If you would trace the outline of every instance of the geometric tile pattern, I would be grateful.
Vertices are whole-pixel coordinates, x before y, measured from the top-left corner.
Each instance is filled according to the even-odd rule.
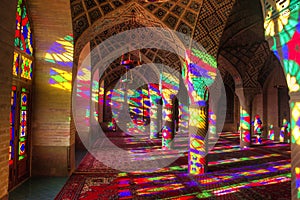
[[[263,86],[261,85],[262,81],[259,82],[259,76],[263,73],[263,69],[267,71],[268,72],[269,70],[263,68],[266,66],[266,62],[271,52],[270,51],[268,43],[266,41],[262,42],[259,42],[252,44],[252,46],[230,48],[226,48],[226,50],[223,49],[223,54],[224,52],[226,58],[231,61],[232,64],[237,70],[241,76],[243,81],[243,87],[248,88],[254,88]]]
[[[225,71],[224,75],[222,74],[223,83],[229,87],[232,91],[235,91],[235,83],[230,73],[226,71]]]
[[[261,2],[257,0],[253,1],[245,1],[237,0],[236,4],[234,5],[230,15],[220,43],[220,53],[236,68],[242,79],[243,83],[243,87],[253,88],[262,87],[267,77],[274,67],[275,61],[269,49],[270,49],[264,35],[262,11],[260,7]]]
[[[277,68],[278,67],[282,67],[279,60],[278,59],[273,52],[270,52],[270,54],[267,59],[266,62],[265,66],[260,70],[258,78],[258,82],[259,82],[261,86],[263,86],[265,82],[273,70]]]
[[[263,41],[265,37],[263,28],[264,19],[263,21],[262,11],[260,8],[260,0],[246,1],[240,0],[236,0],[236,1],[227,20],[227,23],[223,33],[221,42],[220,43],[220,48],[224,47],[233,46],[243,46],[251,44],[258,41]],[[247,35],[245,38],[245,33]],[[247,38],[247,40],[244,39]]]
[[[162,22],[168,27],[179,31],[183,30],[182,25],[183,23],[187,28],[185,29],[192,29],[195,25],[198,13],[201,7],[202,1],[192,0],[171,0],[164,3],[145,2],[139,1],[134,1],[139,3],[146,10]],[[134,2],[133,0],[116,0],[112,1],[100,0],[78,0],[71,2],[71,8],[72,18],[74,26],[74,40],[76,41],[83,33],[87,29],[93,25],[95,21],[104,17],[109,14],[114,12],[127,4]],[[78,27],[78,22],[84,14],[86,16],[86,20],[83,27]],[[193,32],[191,31],[185,32],[190,34]]]
[[[203,3],[200,12],[201,13],[198,17],[193,35],[193,39],[202,45],[206,49],[207,53],[211,55],[216,58],[219,44],[221,37],[227,21],[227,17],[228,17],[234,3],[234,1],[224,0],[226,1],[212,0],[203,0]]]
[[[100,0],[78,0],[71,2],[71,8],[73,24],[75,46],[74,61],[77,61],[79,54],[89,38],[95,38],[91,40],[91,47],[98,44],[109,36],[109,32],[114,34],[122,31],[114,27],[118,24],[124,24],[132,17],[131,10],[135,10],[136,16],[136,20],[145,26],[167,27],[183,33],[187,35],[192,36],[194,32],[194,27],[197,27],[197,33],[194,33],[196,41],[203,41],[202,37],[206,42],[211,40],[214,43],[210,45],[210,49],[215,49],[212,51],[217,52],[217,45],[220,40],[222,32],[226,23],[226,19],[233,4],[228,0],[223,2],[217,1],[175,0],[171,0],[167,2],[163,3],[146,2],[129,0],[116,0],[112,1]],[[149,50],[146,56],[151,60],[160,61],[164,64],[170,65],[180,71],[180,64],[179,59],[163,61],[161,58],[170,58],[175,56],[169,55],[155,53]],[[205,11],[205,18],[198,18],[198,14],[203,12],[208,7],[211,9]],[[203,3],[208,5],[200,12]],[[201,32],[204,27],[207,32]],[[207,33],[213,31],[212,35]],[[212,15],[212,13],[217,14],[218,15]]]
[[[236,68],[243,80],[244,87],[257,87],[263,83],[267,75],[272,69],[263,58],[270,54],[268,45],[264,41],[264,33],[260,26],[263,20],[260,16],[261,10],[256,8],[260,3],[259,1],[243,2],[240,0],[235,1],[207,0],[171,0],[161,3],[148,2],[129,0],[115,0],[111,1],[103,0],[76,0],[71,2],[71,11],[73,23],[75,46],[75,50],[74,61],[83,47],[87,43],[88,38],[92,38],[91,43],[92,47],[109,37],[110,34],[114,34],[122,31],[116,24],[126,24],[131,16],[131,9],[134,9],[139,23],[136,27],[151,26],[167,27],[193,37],[193,39],[202,45],[210,55],[217,57],[218,50],[219,46],[224,55]],[[153,62],[160,62],[180,70],[180,64],[179,59],[167,59],[172,57],[171,53],[161,52],[150,49],[142,51],[144,57]],[[239,39],[239,37],[244,37],[247,33],[248,43]],[[257,24],[249,28],[249,24]],[[111,69],[115,67],[113,63]]]

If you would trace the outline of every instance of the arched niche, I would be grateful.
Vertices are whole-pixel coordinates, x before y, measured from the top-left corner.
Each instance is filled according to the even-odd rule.
[[[282,124],[283,118],[290,119],[290,114],[288,88],[285,76],[282,67],[279,65],[275,65],[272,72],[267,78],[263,87],[263,103],[262,101],[263,107],[263,123],[264,131],[263,136],[266,137],[270,129],[270,125],[273,125],[275,133],[275,140],[279,140],[279,136],[280,128]]]

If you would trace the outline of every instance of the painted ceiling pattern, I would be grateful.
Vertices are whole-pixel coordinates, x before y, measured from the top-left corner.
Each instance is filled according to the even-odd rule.
[[[157,19],[171,29],[179,31],[188,34],[192,35],[192,27],[194,27],[196,23],[197,15],[200,10],[202,1],[188,0],[171,0],[164,3],[158,3],[138,1],[128,0],[72,0],[71,3],[71,7],[74,31],[74,37],[76,41],[82,34],[85,30],[92,26],[97,26],[97,22],[101,17],[101,26],[107,22],[104,21],[113,22],[113,21],[106,17],[108,16],[112,17],[114,12],[116,17],[117,15],[118,21],[114,20],[114,23],[119,23],[122,18],[127,18],[121,15],[131,14],[128,12],[118,12],[130,5],[131,8],[133,3],[138,4],[150,13]],[[145,13],[143,12],[140,14],[145,15]]]
[[[237,69],[243,80],[243,87],[248,88],[254,88],[261,87],[263,83],[263,80],[261,80],[261,75],[265,75],[272,70],[273,66],[271,65],[266,65],[268,58],[271,53],[267,41],[262,42],[258,42],[251,45],[253,46],[247,47],[227,48],[222,50],[222,53],[231,63]],[[260,82],[258,81],[260,77]]]
[[[123,23],[116,25],[109,29],[102,32],[93,38],[90,42],[91,47],[92,51],[92,65],[94,65],[100,61],[100,56],[98,55],[103,55],[97,47],[99,44],[108,38],[118,33],[135,28],[140,28],[144,26],[135,21],[128,21]],[[176,71],[180,71],[181,63],[178,57],[175,53],[170,52],[159,49],[141,49],[140,52],[142,56],[143,63],[157,63],[165,65],[176,70]],[[124,67],[120,67],[121,56],[117,60],[111,64],[105,72],[105,78],[106,84],[110,84],[110,83],[115,81],[117,77],[125,73]],[[101,49],[102,52],[106,51],[109,52],[114,51],[121,47],[121,46],[125,44],[112,44],[108,47],[104,47],[108,49]],[[134,52],[131,52],[132,59],[139,60],[138,51]],[[114,74],[110,74],[111,72],[115,72]],[[162,41],[157,41],[158,43]],[[115,70],[117,69],[122,71]]]
[[[256,3],[242,4],[240,0],[234,5],[235,1],[223,0],[170,0],[162,3],[158,3],[136,0],[71,0],[71,11],[72,15],[75,45],[75,60],[86,43],[91,42],[91,47],[93,48],[109,37],[120,32],[134,28],[150,26],[168,28],[178,31],[192,37],[204,47],[209,54],[216,58],[220,44],[222,53],[236,68],[243,80],[243,87],[257,87],[262,84],[265,76],[272,70],[266,66],[266,56],[270,55],[268,44],[264,40],[264,31],[261,27],[263,20],[259,0],[255,0]],[[150,62],[156,62],[171,66],[180,71],[180,59],[171,53],[155,49],[141,49],[142,57]],[[115,69],[119,66],[119,62],[115,62],[107,69],[107,80],[115,80],[118,74],[112,75],[108,75],[111,72],[120,73]],[[248,42],[242,44],[240,38],[247,36],[249,38]],[[133,17],[132,10],[134,10],[134,23],[132,20]],[[97,60],[97,55],[93,59]]]

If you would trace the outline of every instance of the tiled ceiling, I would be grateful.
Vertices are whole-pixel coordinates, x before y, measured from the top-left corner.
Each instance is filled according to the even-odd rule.
[[[246,87],[255,87],[259,84],[264,84],[260,74],[265,74],[271,70],[265,68],[266,59],[262,57],[270,54],[268,46],[264,39],[263,18],[262,9],[259,0],[248,1],[244,0],[237,0],[233,7],[233,1],[225,0],[171,0],[161,3],[148,2],[140,0],[71,0],[71,8],[75,46],[75,54],[79,54],[86,43],[91,42],[92,49],[111,36],[129,29],[149,26],[154,27],[170,28],[191,37],[197,42],[201,43],[209,54],[217,58],[217,53],[223,51],[223,55],[228,59],[238,60],[233,64],[243,79]],[[172,53],[153,49],[141,49],[142,56],[150,61],[162,63],[172,67],[180,71],[180,58]],[[115,74],[106,80],[116,80],[112,77],[117,77],[124,72],[116,70],[120,63],[112,63],[107,71]],[[240,63],[248,63],[243,65]]]

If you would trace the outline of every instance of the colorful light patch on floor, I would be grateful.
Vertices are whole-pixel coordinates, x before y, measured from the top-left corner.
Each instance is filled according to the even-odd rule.
[[[188,187],[193,187],[197,186],[194,181],[190,182],[178,183],[178,177],[189,177],[199,183],[202,187],[205,185],[213,185],[219,182],[225,182],[232,181],[236,179],[241,179],[243,177],[251,178],[249,177],[258,177],[262,175],[265,175],[278,172],[278,170],[285,171],[289,171],[291,166],[290,163],[286,163],[286,161],[281,161],[277,162],[262,164],[261,167],[265,167],[266,164],[270,166],[266,168],[260,168],[249,169],[244,171],[240,171],[232,173],[226,173],[215,176],[214,173],[208,174],[208,177],[204,176],[205,177],[193,177],[187,174],[180,174],[182,173],[174,174],[168,174],[161,176],[153,176],[150,174],[148,176],[133,178],[133,182],[144,187],[143,189],[137,189],[137,195],[144,196],[148,196],[162,193],[169,192],[180,189],[185,189]],[[290,173],[286,173],[281,175],[275,175],[264,178],[259,178],[248,182],[244,182],[216,188],[204,190],[203,192],[191,193],[190,195],[199,198],[211,197],[216,196],[220,196],[236,192],[242,189],[251,187],[267,185],[274,184],[282,182],[290,181]],[[120,173],[118,177],[125,177],[129,175],[125,173]],[[181,199],[188,195],[177,196]],[[129,185],[129,179],[126,180],[127,186]],[[149,186],[150,185],[157,184],[157,187]],[[141,173],[137,172],[138,173],[130,173],[133,174],[138,175]],[[174,167],[175,171],[179,168]],[[168,185],[164,185],[165,183],[169,183]],[[122,181],[123,186],[125,181]]]
[[[212,151],[218,150],[222,150],[229,149],[229,150],[233,149],[240,148],[240,145],[227,145],[225,146],[217,146],[212,149]]]
[[[239,147],[231,148],[223,149],[223,147],[221,147],[219,148],[223,150],[216,150],[214,149],[209,152],[209,154],[214,154],[223,153],[234,152],[243,150],[244,148]],[[246,150],[252,150],[255,148],[250,148],[250,147]]]
[[[280,160],[282,161],[274,162],[269,162],[265,164],[258,165],[252,168],[246,169],[245,168],[245,167],[241,168],[237,168],[233,169],[237,172],[231,173],[225,172],[221,172],[217,175],[212,172],[213,173],[207,173],[207,176],[203,177],[195,177],[194,180],[195,180],[201,185],[211,185],[215,184],[219,182],[226,182],[231,181],[242,178],[249,178],[257,176],[268,175],[272,173],[276,173],[280,170],[282,172],[286,172],[290,171],[291,167],[291,165],[288,160]]]
[[[185,186],[179,183],[172,183],[174,184],[165,185],[167,186],[155,187],[151,187],[147,188],[139,189],[135,192],[137,192],[137,195],[141,196],[154,195],[152,194],[162,193],[167,191],[171,191],[183,189]]]
[[[279,154],[265,154],[267,155],[254,156],[238,158],[234,158],[222,160],[211,162],[210,161],[208,165],[210,166],[224,164],[239,162],[245,161],[262,159],[266,158],[275,157],[282,156]]]
[[[177,173],[180,172],[185,172],[187,170],[188,166],[186,165],[178,165],[176,166],[166,167],[159,169],[158,170],[149,172],[150,171],[135,171],[130,173],[130,174],[137,175],[150,174],[155,173],[159,173],[174,172],[174,173],[177,172]],[[126,176],[129,174],[127,173],[122,173],[118,174],[118,176]]]
[[[291,174],[289,173],[287,174],[285,174],[262,179],[254,180],[249,182],[245,182],[228,186],[217,188],[212,189],[210,190],[206,190],[201,193],[200,192],[197,196],[197,198],[201,199],[202,198],[206,198],[214,196],[218,196],[225,195],[231,193],[233,193],[245,188],[253,187],[262,186],[273,184],[277,184],[281,182],[291,181]]]
[[[291,171],[290,156],[282,152],[290,149],[288,144],[267,144],[266,146],[249,148],[240,152],[227,152],[219,158],[225,155],[228,161],[235,160],[242,160],[238,163],[235,162],[231,165],[222,164],[218,165],[209,165],[210,172],[199,175],[192,175],[188,173],[187,158],[186,154],[170,166],[153,171],[148,170],[123,173],[116,172],[114,181],[107,185],[99,185],[85,188],[84,192],[89,189],[94,190],[94,195],[105,195],[109,198],[128,199],[137,199],[141,198],[150,199],[197,199],[201,198],[220,199],[257,199],[275,199],[281,194],[283,199],[288,199],[290,188],[290,175],[286,175]],[[156,152],[159,148],[159,139],[154,140],[153,147],[145,145],[147,141],[153,141],[146,137],[141,138],[141,142],[135,137],[129,138],[124,140],[124,135],[118,139],[120,144],[130,144],[125,148],[138,157],[149,159],[159,159],[169,155],[168,152],[161,150],[161,154]],[[92,167],[100,166],[92,171],[97,173],[93,176],[102,176],[106,172],[103,165],[88,162],[86,166],[90,171]],[[238,144],[239,140],[227,140],[230,142],[228,147],[239,148]],[[232,135],[229,133],[220,134],[221,141],[226,140],[226,135]],[[269,156],[274,154],[269,152],[279,152],[280,156]],[[253,158],[253,154],[261,160],[253,159],[243,159],[246,158]],[[216,159],[214,156],[209,154],[208,159]],[[226,142],[221,142],[220,145],[226,145]],[[258,187],[256,190],[256,186],[263,186],[266,188]],[[113,188],[119,192],[109,190]],[[225,147],[224,150],[232,150]],[[115,140],[115,137],[110,138]],[[73,185],[70,187],[77,187]]]

